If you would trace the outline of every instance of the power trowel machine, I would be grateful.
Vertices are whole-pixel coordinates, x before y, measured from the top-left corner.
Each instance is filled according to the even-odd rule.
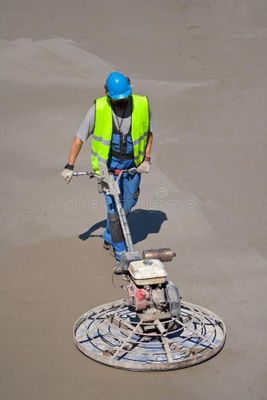
[[[216,354],[223,347],[225,340],[225,326],[219,317],[204,308],[187,303],[181,301],[178,289],[175,284],[167,279],[167,273],[163,263],[171,261],[176,255],[170,248],[144,250],[142,255],[134,249],[133,243],[127,219],[121,202],[119,182],[123,174],[136,174],[136,168],[121,170],[116,177],[108,170],[106,166],[102,166],[100,175],[90,172],[75,172],[74,176],[87,175],[91,178],[97,177],[99,191],[113,196],[126,245],[126,250],[122,255],[120,262],[115,268],[115,272],[119,273],[124,283],[120,286],[126,294],[126,299],[103,305],[90,310],[79,318],[74,327],[74,342],[79,349],[90,358],[113,367],[140,371],[167,370],[182,368],[204,361]]]

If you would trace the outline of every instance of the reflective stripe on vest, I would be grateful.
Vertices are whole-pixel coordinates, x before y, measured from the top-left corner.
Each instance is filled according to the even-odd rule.
[[[94,132],[92,138],[92,147],[91,162],[93,171],[99,174],[99,162],[106,165],[108,161],[112,137],[113,126],[112,113],[112,109],[106,96],[96,99],[95,116],[95,123]],[[147,139],[150,124],[149,119],[149,106],[147,97],[133,94],[132,97],[131,133],[133,143],[134,161],[136,166],[140,165],[144,158]]]

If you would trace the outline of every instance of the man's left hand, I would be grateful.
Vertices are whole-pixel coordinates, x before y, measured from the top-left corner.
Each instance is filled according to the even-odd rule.
[[[140,173],[149,173],[150,169],[150,162],[148,161],[143,161],[137,168],[137,172]]]

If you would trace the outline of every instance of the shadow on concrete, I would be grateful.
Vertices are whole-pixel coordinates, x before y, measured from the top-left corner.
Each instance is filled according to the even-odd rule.
[[[167,221],[167,215],[163,211],[157,210],[152,210],[136,209],[129,214],[128,221],[134,245],[135,244],[142,241],[146,239],[149,234],[156,233],[160,232],[161,227],[164,222]],[[97,234],[93,233],[102,228],[104,229],[106,225],[106,220],[102,220],[92,226],[86,231],[80,234],[79,238],[84,241],[92,237],[102,237],[102,232]]]
[[[92,233],[96,231],[100,228],[102,228],[104,229],[106,225],[106,220],[101,220],[103,221],[98,222],[90,227],[87,231],[84,232],[79,235],[79,238],[84,241],[90,238],[91,237],[102,237],[102,234],[94,234]]]
[[[160,232],[161,227],[164,222],[167,221],[167,215],[163,211],[157,210],[149,210],[137,209],[130,213],[128,219],[129,225],[132,237],[133,243],[135,244],[142,241],[146,239],[149,234],[157,233]]]

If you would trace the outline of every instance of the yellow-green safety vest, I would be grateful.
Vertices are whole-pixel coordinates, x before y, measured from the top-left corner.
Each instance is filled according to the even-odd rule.
[[[95,124],[92,139],[92,147],[91,162],[93,171],[98,174],[100,173],[100,164],[107,165],[110,151],[113,129],[112,109],[107,96],[96,99],[95,106]],[[150,127],[149,105],[147,97],[133,94],[132,99],[131,131],[131,136],[133,144],[134,162],[137,168],[142,163],[144,158],[148,135]]]

